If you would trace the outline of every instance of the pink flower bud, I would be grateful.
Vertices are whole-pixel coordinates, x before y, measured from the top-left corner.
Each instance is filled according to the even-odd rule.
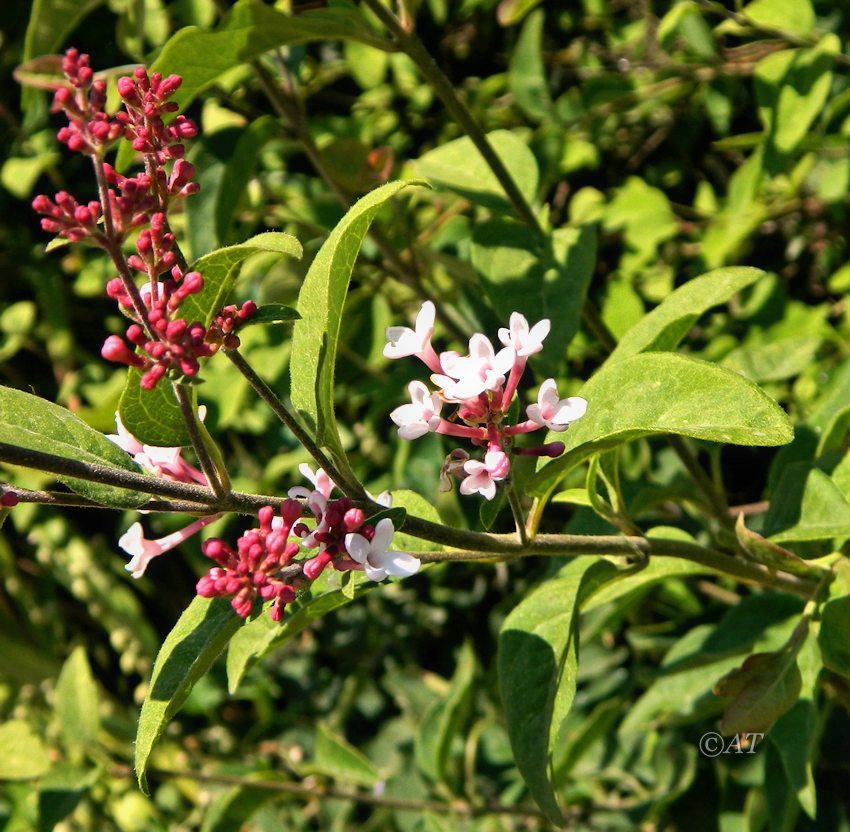
[[[144,366],[144,362],[142,358],[130,351],[122,339],[116,335],[111,335],[106,339],[101,350],[102,357],[108,360],[138,367]]]

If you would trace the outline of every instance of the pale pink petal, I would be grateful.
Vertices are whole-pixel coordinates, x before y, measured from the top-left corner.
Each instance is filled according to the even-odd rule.
[[[369,541],[361,535],[356,533],[348,533],[345,538],[345,545],[349,556],[355,561],[360,564],[365,564],[371,549]]]
[[[420,570],[421,563],[419,559],[408,553],[395,551],[387,551],[383,562],[383,566],[389,575],[400,578],[406,578],[411,576]]]

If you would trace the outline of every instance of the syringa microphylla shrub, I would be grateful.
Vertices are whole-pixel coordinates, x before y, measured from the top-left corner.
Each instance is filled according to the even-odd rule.
[[[35,4],[16,77],[26,84],[24,113],[0,185],[24,193],[51,237],[47,256],[32,252],[23,218],[0,222],[3,266],[32,279],[41,310],[36,324],[19,283],[0,291],[16,301],[0,314],[0,513],[16,549],[0,541],[0,654],[0,741],[1,823],[16,828],[146,828],[419,829],[679,828],[699,817],[709,828],[838,829],[849,812],[839,784],[840,746],[847,729],[850,496],[846,291],[847,14],[818,0],[648,4],[463,2],[89,4],[83,9],[47,0]],[[47,56],[83,18],[96,30],[117,15],[116,37],[102,45],[135,61],[98,73],[80,50]],[[63,667],[19,661],[44,632]],[[133,771],[152,801],[127,788]],[[15,627],[14,609],[33,610],[25,626]],[[54,386],[61,406],[34,394]],[[47,87],[53,106],[31,106]]]

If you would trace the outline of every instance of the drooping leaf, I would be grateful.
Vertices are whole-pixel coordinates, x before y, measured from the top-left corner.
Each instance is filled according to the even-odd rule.
[[[37,778],[46,773],[50,767],[50,758],[41,737],[35,734],[27,722],[15,718],[0,724],[0,748],[4,749],[0,757],[0,780],[25,780]]]
[[[180,315],[189,322],[201,321],[206,327],[225,303],[242,265],[247,258],[260,253],[290,255],[300,259],[302,250],[299,242],[290,235],[278,232],[268,232],[254,236],[244,243],[219,249],[195,261],[190,268],[201,273],[205,282],[201,291],[186,298],[180,306]],[[167,447],[176,447],[190,444],[182,413],[169,383],[164,379],[151,390],[140,388],[141,371],[131,368],[119,404],[119,413],[124,426],[144,444]]]
[[[702,314],[713,307],[727,302],[737,293],[753,283],[765,274],[762,270],[748,267],[730,267],[717,269],[689,281],[674,291],[660,304],[646,315],[621,338],[611,357],[616,360],[647,351],[667,351],[675,349]]]
[[[563,365],[567,347],[578,330],[585,296],[596,263],[596,232],[594,226],[560,229],[543,236],[525,226],[509,219],[495,219],[477,224],[473,232],[471,251],[472,264],[480,275],[486,292],[497,313],[506,321],[513,311],[522,312],[531,324],[545,317],[551,319],[552,325],[544,350],[531,361],[546,375],[556,375]]]
[[[447,779],[451,743],[460,730],[471,696],[475,670],[475,654],[469,642],[465,642],[459,653],[455,672],[445,697],[435,702],[424,715],[417,731],[415,743],[415,756],[419,770],[434,782],[445,783]]]
[[[277,303],[271,303],[260,306],[255,313],[242,326],[256,325],[260,324],[265,325],[291,323],[299,319],[300,315],[296,309]]]
[[[720,725],[721,732],[726,735],[751,732],[764,732],[783,714],[797,702],[802,685],[802,679],[797,662],[797,655],[806,635],[803,630],[794,635],[787,645],[779,651],[754,654],[748,657],[742,665],[723,676],[715,685],[714,692],[717,696],[731,699],[724,712]]]
[[[794,574],[804,576],[816,576],[820,574],[820,570],[808,564],[792,552],[767,539],[746,527],[743,513],[737,517],[735,529],[738,541],[744,550],[756,561],[774,569],[779,569]]]
[[[513,214],[514,210],[497,178],[468,137],[464,137],[442,145],[426,153],[414,163],[417,170],[434,185],[451,190],[474,203],[502,213]],[[487,134],[488,140],[528,202],[533,203],[536,195],[539,176],[538,166],[532,152],[519,137],[507,130],[498,130]]]
[[[87,659],[85,649],[81,646],[74,649],[64,665],[57,681],[56,696],[56,715],[68,753],[76,753],[80,748],[94,742],[99,727],[98,690]]]
[[[64,408],[28,393],[6,387],[0,387],[0,441],[30,450],[48,453],[70,460],[85,462],[140,474],[140,469],[125,452]],[[71,477],[56,477],[76,493],[102,504],[115,507],[134,508],[146,502],[150,497],[142,493]]]
[[[353,267],[362,242],[376,214],[386,202],[404,188],[422,183],[409,181],[388,183],[359,200],[346,214],[327,239],[313,261],[299,293],[298,308],[301,318],[295,325],[293,333],[291,371],[291,393],[292,403],[310,430],[315,431],[319,443],[328,447],[340,461],[345,459],[335,420],[333,398],[335,360],[344,303]]]
[[[500,690],[514,759],[534,799],[552,822],[560,824],[563,820],[551,777],[552,754],[561,724],[571,706],[575,694],[578,663],[577,619],[582,598],[613,577],[618,572],[612,563],[579,557],[562,569],[555,578],[546,581],[515,607],[505,620],[499,634],[498,670]]]
[[[141,709],[135,744],[135,768],[140,787],[147,793],[147,766],[152,749],[172,718],[180,709],[197,681],[205,675],[228,642],[244,623],[224,599],[207,599],[197,595],[183,613],[165,640],[155,661],[149,688]]]
[[[312,768],[318,772],[345,783],[353,783],[372,788],[379,780],[379,772],[366,756],[342,737],[333,732],[325,723],[319,723],[316,734],[315,757]]]
[[[670,353],[640,353],[614,362],[609,361],[585,384],[580,393],[588,402],[588,412],[564,434],[556,435],[565,441],[566,451],[562,456],[542,466],[527,486],[535,494],[542,494],[557,484],[568,470],[595,453],[643,436],[670,433],[721,443],[768,446],[785,444],[793,438],[790,424],[784,412],[754,384],[737,374],[709,363]]]

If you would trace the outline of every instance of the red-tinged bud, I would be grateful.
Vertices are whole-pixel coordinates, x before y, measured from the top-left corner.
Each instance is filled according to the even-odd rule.
[[[330,562],[333,557],[326,551],[322,551],[312,558],[306,561],[303,566],[303,573],[306,578],[312,581],[319,577]]]
[[[268,532],[271,528],[272,520],[274,516],[274,510],[272,506],[265,506],[260,509],[258,513],[261,529]]]
[[[280,508],[280,512],[286,526],[290,527],[302,516],[303,510],[301,505],[297,500],[289,498],[283,501]]]
[[[166,338],[170,341],[176,341],[181,339],[185,333],[188,325],[184,319],[178,319],[169,322],[166,328]]]
[[[183,279],[181,286],[181,294],[188,295],[199,293],[203,288],[204,282],[202,275],[198,272],[189,272]]]
[[[161,97],[166,98],[173,94],[182,84],[183,80],[181,76],[173,74],[163,80],[158,91]]]
[[[0,497],[0,506],[7,508],[15,507],[19,502],[19,497],[14,491],[2,491]]]
[[[145,365],[143,359],[131,351],[120,337],[116,335],[111,335],[106,339],[101,350],[101,354],[103,358],[130,366],[140,367]]]
[[[240,310],[238,311],[237,316],[240,320],[246,320],[255,314],[257,310],[257,305],[252,299],[244,302]]]
[[[550,443],[535,447],[529,448],[515,448],[514,453],[518,455],[522,455],[544,457],[542,456],[555,458],[564,453],[565,447],[565,443],[561,441],[555,441]]]
[[[54,203],[45,195],[41,194],[35,197],[31,203],[34,210],[39,213],[50,213],[52,208],[54,207]]]
[[[166,367],[160,364],[158,364],[153,366],[150,370],[143,375],[140,381],[140,386],[146,390],[152,390],[158,382],[166,373]]]
[[[193,358],[181,358],[177,363],[182,373],[187,376],[194,376],[199,372],[200,366],[197,360]]]
[[[129,341],[139,346],[143,345],[148,340],[141,326],[137,324],[131,324],[126,331],[126,336]]]
[[[363,511],[358,508],[352,508],[345,512],[343,520],[343,524],[346,532],[353,532],[362,526],[365,516]]]

